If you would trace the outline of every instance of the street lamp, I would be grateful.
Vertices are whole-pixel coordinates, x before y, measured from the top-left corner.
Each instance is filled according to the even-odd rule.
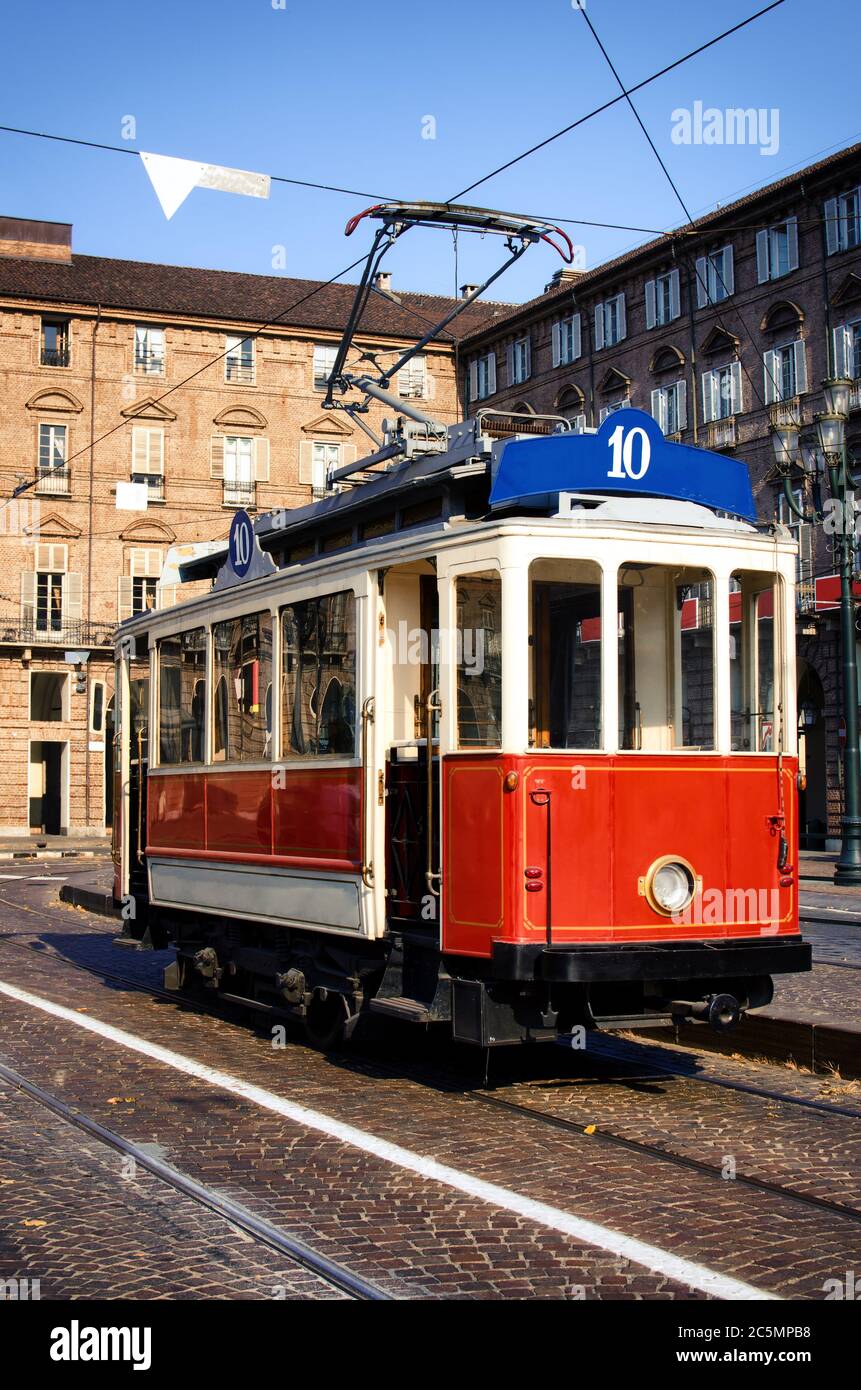
[[[804,472],[816,479],[825,471],[833,499],[837,502],[837,528],[841,586],[840,609],[844,714],[846,735],[843,752],[844,778],[844,802],[841,826],[842,836],[840,853],[835,869],[834,882],[841,885],[861,885],[861,764],[859,760],[858,686],[852,586],[854,541],[854,494],[846,463],[846,432],[852,383],[846,378],[829,378],[822,382],[825,410],[815,417],[816,436],[799,447],[798,427],[792,424],[776,423],[771,428],[777,473],[782,477],[785,498],[790,511],[804,521],[808,519],[796,502],[791,489],[791,470],[799,458]]]

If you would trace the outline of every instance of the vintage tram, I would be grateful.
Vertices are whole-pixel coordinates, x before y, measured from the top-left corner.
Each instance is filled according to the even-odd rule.
[[[363,462],[362,481],[300,509],[235,519],[228,544],[185,563],[183,577],[212,585],[174,607],[141,613],[118,629],[115,897],[125,905],[124,944],[174,948],[173,988],[201,988],[302,1020],[313,1043],[328,1047],[369,1015],[446,1026],[455,1039],[483,1046],[552,1038],[573,1028],[643,1027],[690,1016],[724,1029],[771,998],[773,975],[810,969],[810,949],[799,937],[797,907],[797,779],[794,656],[795,546],[783,527],[757,525],[747,473],[740,461],[666,440],[652,418],[630,408],[609,416],[596,432],[574,433],[564,419],[502,420],[487,413],[441,431],[410,410],[387,425],[386,447]]]

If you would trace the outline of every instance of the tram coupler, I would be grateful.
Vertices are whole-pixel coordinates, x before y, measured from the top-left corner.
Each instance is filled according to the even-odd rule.
[[[715,993],[696,1001],[674,1000],[670,1002],[670,1012],[676,1022],[687,1018],[708,1023],[713,1030],[719,1033],[729,1032],[735,1028],[741,1020],[744,1009],[742,1004],[734,995],[727,993]]]

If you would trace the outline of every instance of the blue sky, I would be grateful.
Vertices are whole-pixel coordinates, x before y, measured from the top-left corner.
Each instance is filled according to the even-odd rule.
[[[618,92],[582,16],[568,0],[439,0],[381,10],[342,1],[274,0],[150,0],[147,5],[45,0],[5,10],[3,26],[7,61],[0,104],[1,123],[405,198],[447,199],[491,169]],[[787,0],[780,8],[647,88],[634,99],[686,202],[696,215],[861,136],[853,82],[835,80],[835,53],[855,51],[861,27],[858,8],[844,0]],[[0,133],[0,214],[73,222],[77,252],[272,274],[272,246],[286,247],[286,274],[328,279],[368,245],[367,230],[344,239],[344,222],[371,200],[273,184],[269,202],[198,189],[168,222],[137,158]],[[661,229],[683,221],[681,211],[624,102],[469,194],[467,201],[504,209]],[[625,82],[634,83],[758,9],[757,0],[727,0],[719,7],[675,0],[588,0],[588,14]],[[779,148],[769,156],[753,145],[678,145],[671,140],[674,109],[748,107],[779,112]],[[411,233],[390,257],[394,287],[450,293],[456,284],[451,235],[439,231]],[[547,248],[534,248],[493,291],[494,297],[519,300],[538,293],[560,263]],[[634,232],[568,227],[590,267],[646,238]],[[461,237],[458,281],[476,280],[501,249],[489,238]],[[136,118],[136,141],[121,139],[125,116]],[[436,121],[436,139],[422,139],[423,119]]]

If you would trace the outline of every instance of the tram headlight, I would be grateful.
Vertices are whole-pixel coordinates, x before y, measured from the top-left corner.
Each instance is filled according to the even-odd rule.
[[[654,862],[643,882],[643,890],[652,907],[663,915],[672,916],[683,912],[691,902],[697,889],[697,880],[691,867],[684,861],[671,857],[666,857]]]

